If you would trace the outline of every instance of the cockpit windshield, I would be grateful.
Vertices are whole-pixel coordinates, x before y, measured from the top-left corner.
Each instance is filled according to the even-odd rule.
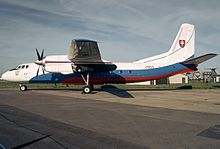
[[[18,70],[16,68],[13,68],[8,71]]]

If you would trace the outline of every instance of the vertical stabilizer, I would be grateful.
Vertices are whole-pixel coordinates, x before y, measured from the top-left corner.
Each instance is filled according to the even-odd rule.
[[[181,62],[188,59],[193,57],[195,52],[195,30],[194,25],[188,24],[184,23],[186,24],[182,24],[178,33],[168,53],[167,59],[167,63],[172,63]]]
[[[160,66],[172,64],[184,61],[194,57],[195,49],[195,30],[194,25],[193,25],[185,23],[183,24],[182,24],[171,47],[168,52],[158,55],[136,61],[133,63],[148,63],[159,64]]]

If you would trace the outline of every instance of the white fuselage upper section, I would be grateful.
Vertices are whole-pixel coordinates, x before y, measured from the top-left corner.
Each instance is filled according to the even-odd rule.
[[[72,67],[70,66],[74,65],[74,63],[70,61],[67,57],[67,55],[58,55],[54,56],[50,56],[46,57],[44,61],[45,61],[45,70],[49,72],[55,72],[65,74],[69,74],[73,73]],[[112,63],[115,64],[117,66],[117,70],[139,70],[148,69],[157,68],[162,66],[166,64],[162,63],[164,64],[142,63],[133,63],[120,62],[116,63]],[[105,63],[111,63],[111,62],[104,60],[102,61]]]
[[[2,75],[2,79],[10,81],[19,82],[26,82],[35,77],[38,75],[42,75],[43,73],[43,69],[45,70],[45,74],[50,72],[51,73],[71,74],[74,73],[71,66],[75,64],[68,60],[67,55],[55,55],[53,56],[48,56],[43,60],[44,64],[44,67],[40,65],[38,65],[34,63],[28,63],[19,65],[15,68],[9,71],[8,71]],[[117,70],[140,70],[157,68],[161,66],[160,64],[144,63],[132,63],[121,62],[117,63],[112,63],[115,64],[117,67],[116,71]],[[109,63],[109,61],[107,61],[103,60],[103,62]]]

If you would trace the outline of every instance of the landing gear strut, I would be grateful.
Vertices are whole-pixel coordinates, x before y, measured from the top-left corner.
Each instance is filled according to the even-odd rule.
[[[22,84],[19,84],[20,90],[21,91],[26,91],[27,90],[27,86]]]
[[[83,92],[82,93],[88,94],[92,92],[93,88],[93,85],[89,83],[89,73],[87,73],[86,77],[86,79],[82,73],[81,76],[86,85],[86,86],[83,87]]]

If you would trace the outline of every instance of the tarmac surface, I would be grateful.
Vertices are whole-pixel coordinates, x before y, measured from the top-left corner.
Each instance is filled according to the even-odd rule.
[[[147,148],[158,149],[162,149],[166,148],[173,149],[189,149],[193,148],[204,149],[220,149],[220,89],[194,90],[164,90],[136,89],[125,90],[117,89],[95,90],[92,95],[81,94],[81,90],[57,90],[49,90],[37,89],[21,92],[15,89],[0,89],[0,148],[8,148],[19,147],[19,145],[29,145],[25,148],[38,149],[51,148],[55,149],[70,148],[104,148],[149,149]]]

